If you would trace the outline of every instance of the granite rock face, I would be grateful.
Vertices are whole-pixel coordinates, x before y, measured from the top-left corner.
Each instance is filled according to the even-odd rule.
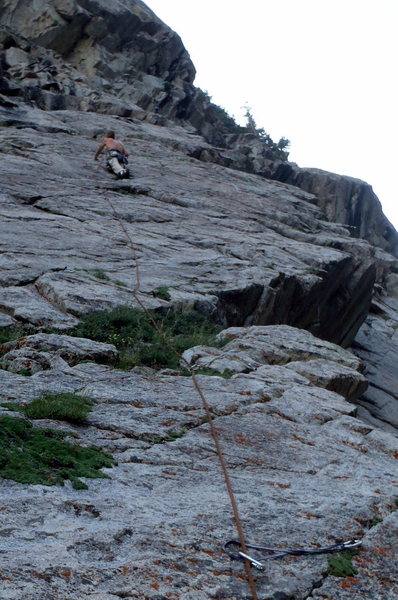
[[[141,301],[150,308],[195,308],[229,327],[221,334],[229,341],[221,350],[234,377],[197,376],[209,401],[234,484],[247,538],[273,545],[295,546],[323,544],[360,536],[365,546],[355,563],[361,575],[351,584],[356,590],[371,589],[374,599],[396,594],[395,583],[386,586],[382,565],[369,566],[368,558],[382,547],[367,524],[377,519],[392,521],[395,504],[397,438],[392,420],[388,432],[380,429],[381,420],[357,419],[366,395],[356,400],[367,384],[361,371],[371,365],[331,342],[348,345],[369,313],[375,278],[385,280],[396,260],[363,240],[350,237],[346,227],[325,221],[314,196],[295,187],[191,157],[206,142],[182,129],[70,111],[45,112],[27,107],[1,110],[9,125],[2,135],[2,164],[8,175],[2,191],[1,319],[5,326],[22,323],[36,331],[53,325],[67,333],[86,312]],[[209,599],[249,597],[240,562],[232,564],[220,549],[227,538],[236,537],[223,482],[212,446],[204,412],[190,378],[147,371],[122,372],[105,365],[78,363],[86,354],[70,356],[68,335],[36,333],[7,346],[0,375],[1,401],[29,402],[44,392],[75,392],[92,398],[95,406],[84,427],[46,421],[37,425],[59,427],[78,436],[79,443],[94,444],[113,453],[119,465],[107,471],[111,480],[90,480],[88,491],[23,485],[4,479],[0,486],[3,530],[8,532],[0,598],[109,599],[113,597]],[[340,578],[328,576],[325,556],[269,562],[264,573],[255,574],[260,597],[304,599],[324,589],[335,600],[343,598]],[[111,125],[130,148],[133,180],[118,182],[92,160],[98,133]],[[167,287],[170,301],[156,296],[158,287]],[[242,358],[248,363],[244,370],[230,366]],[[30,366],[31,378],[13,373]],[[135,245],[129,247],[125,230]],[[139,274],[140,292],[134,292]]]
[[[133,597],[151,599],[176,596],[187,599],[249,598],[240,562],[232,562],[221,550],[222,544],[236,535],[217,460],[211,444],[203,408],[190,378],[134,370],[128,373],[89,363],[48,369],[28,378],[0,370],[0,394],[9,401],[25,403],[44,392],[72,391],[93,399],[95,406],[85,426],[38,422],[39,427],[58,427],[79,437],[82,443],[94,443],[114,455],[119,465],[106,470],[111,480],[88,480],[88,491],[73,490],[69,484],[62,487],[28,486],[5,480],[1,481],[2,531],[7,532],[6,552],[3,556],[1,598],[79,598]],[[270,365],[227,379],[198,375],[198,380],[209,402],[240,507],[240,512],[248,540],[273,546],[316,546],[360,536],[365,547],[355,561],[359,575],[345,582],[353,592],[371,589],[374,598],[393,598],[397,590],[393,577],[386,583],[384,566],[370,559],[382,552],[389,556],[394,539],[376,535],[369,523],[380,522],[379,528],[393,526],[395,505],[397,437],[356,419],[356,406],[334,392],[314,385],[310,380],[285,366]],[[259,598],[309,598],[314,588],[321,597],[344,598],[341,578],[327,575],[326,556],[290,558],[266,563],[266,570],[255,574]],[[270,336],[278,346],[278,326]]]
[[[356,236],[362,237],[396,255],[398,251],[398,235],[382,212],[380,204],[369,185],[364,182],[314,169],[302,169],[280,158],[262,139],[252,133],[236,133],[240,128],[201,89],[194,87],[195,69],[179,36],[168,27],[140,0],[105,2],[101,0],[19,0],[4,0],[0,9],[0,105],[16,109],[22,101],[46,110],[80,110],[136,118],[162,125],[180,124],[192,132],[199,133],[211,146],[201,144],[192,149],[191,156],[206,162],[212,162],[292,184],[314,194],[327,219],[348,225]]]
[[[193,306],[225,325],[271,324],[284,323],[306,329],[323,338],[348,347],[368,313],[377,266],[374,249],[366,242],[350,238],[344,227],[325,222],[311,195],[289,186],[186,157],[200,140],[177,127],[166,129],[143,123],[124,122],[108,117],[106,123],[118,130],[130,149],[134,179],[126,182],[116,182],[91,160],[97,144],[92,137],[104,121],[99,115],[59,111],[51,113],[51,125],[37,108],[13,113],[13,120],[19,117],[20,128],[0,133],[3,153],[3,166],[11,176],[3,188],[2,229],[3,258],[0,267],[0,309],[5,313],[34,326],[74,327],[77,317],[88,312],[136,302],[132,294],[138,265],[140,273],[140,292],[149,308],[167,306],[168,302],[156,297],[156,287],[168,287],[171,304]],[[137,263],[127,242],[121,223],[137,247]],[[53,134],[37,130],[49,127]]]
[[[279,326],[254,326],[243,328],[230,328],[220,333],[218,338],[230,341],[220,349],[200,346],[184,351],[183,358],[193,369],[210,368],[221,373],[240,373],[261,372],[261,376],[273,377],[275,371],[263,368],[262,365],[283,365],[301,375],[310,383],[337,392],[350,401],[362,396],[367,387],[367,379],[359,372],[363,366],[351,353],[334,344],[325,342],[303,330],[281,325]],[[278,372],[279,379],[282,372]]]
[[[4,47],[1,57],[5,76],[0,91],[10,100],[4,102],[12,105],[12,97],[22,97],[42,108],[51,110],[70,109],[88,110],[125,116],[134,116],[160,123],[176,120],[189,123],[212,142],[224,143],[222,123],[217,118],[217,111],[206,94],[193,86],[195,69],[178,35],[168,27],[140,0],[128,0],[113,2],[78,0],[37,1],[33,4],[27,1],[6,0],[0,9],[2,29],[0,33]]]
[[[182,86],[185,81],[192,83],[195,73],[194,67],[178,35],[171,30],[140,0],[128,0],[113,2],[82,0],[60,0],[54,1],[42,0],[36,3],[5,0],[0,11],[2,24],[37,46],[52,50],[83,74],[99,83],[113,82],[120,91],[122,82],[128,86],[129,79],[136,84],[147,75],[147,83],[156,88],[156,80],[167,81],[172,85]],[[6,61],[11,67],[20,62],[15,55],[15,49],[6,51]],[[131,86],[128,90],[129,99],[134,88]],[[143,102],[138,90],[134,94]],[[141,88],[146,84],[143,80]]]
[[[359,415],[370,423],[396,433],[398,428],[398,407],[397,364],[398,342],[397,330],[398,326],[398,306],[396,297],[385,294],[376,297],[372,303],[371,312],[359,332],[353,345],[353,350],[357,356],[361,358],[366,366],[365,374],[369,383],[367,391],[359,400]]]
[[[316,195],[319,201],[318,205],[324,210],[328,220],[339,223],[343,223],[349,226],[355,236],[367,239],[373,244],[380,247],[397,256],[398,252],[398,244],[397,233],[382,211],[380,203],[369,184],[357,179],[342,176],[317,169],[301,169],[293,165],[283,165],[277,179],[290,183]]]
[[[92,399],[94,408],[81,426],[45,419],[33,424],[68,432],[73,443],[97,446],[113,454],[118,463],[105,471],[111,479],[87,480],[88,490],[23,484],[0,479],[1,600],[113,600],[118,597],[145,600],[241,600],[250,598],[242,564],[222,553],[222,545],[237,534],[203,405],[191,378],[174,371],[137,367],[128,372],[113,368],[118,355],[116,347],[69,335],[84,314],[123,305],[181,311],[194,308],[225,327],[219,336],[223,347],[192,347],[184,353],[208,402],[232,481],[247,541],[277,547],[315,547],[355,538],[363,540],[360,552],[353,560],[357,575],[341,578],[329,573],[326,555],[287,558],[266,562],[265,570],[254,573],[260,600],[352,599],[393,600],[398,596],[396,564],[398,421],[397,413],[396,330],[398,325],[396,235],[366,184],[324,173],[304,171],[273,158],[255,136],[228,136],[216,118],[206,96],[193,86],[194,68],[179,38],[140,1],[64,0],[4,0],[1,5],[0,153],[3,177],[0,197],[0,333],[23,327],[24,336],[0,346],[0,403],[26,404],[45,393],[74,392]],[[132,180],[117,181],[92,157],[105,130],[113,128],[129,149]],[[2,404],[0,415],[22,416]],[[202,367],[211,368],[213,375],[199,374]]]
[[[22,350],[31,349],[60,357],[65,360],[68,364],[73,365],[83,361],[94,361],[99,363],[110,364],[115,363],[118,357],[118,353],[114,345],[101,343],[88,339],[64,335],[50,334],[34,334],[3,344],[2,348],[6,353],[3,359],[7,359],[8,353],[17,350]]]

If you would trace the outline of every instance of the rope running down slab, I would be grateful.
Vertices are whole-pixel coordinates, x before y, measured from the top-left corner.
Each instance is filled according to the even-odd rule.
[[[166,347],[182,361],[190,372],[193,384],[202,402],[208,421],[211,435],[213,440],[223,476],[230,502],[241,548],[243,553],[247,555],[247,548],[242,524],[235,496],[225,460],[221,447],[218,434],[213,421],[211,410],[203,391],[193,370],[189,364],[168,342],[164,337],[163,333],[138,294],[140,290],[141,284],[139,264],[136,247],[122,220],[119,216],[112,201],[107,195],[104,195],[111,209],[114,217],[118,222],[123,232],[126,239],[126,244],[132,253],[133,258],[135,265],[135,285],[132,291],[132,295],[138,304],[145,313],[153,326],[162,337]],[[258,600],[252,569],[252,562],[248,559],[244,557],[244,564],[248,583],[253,600]]]

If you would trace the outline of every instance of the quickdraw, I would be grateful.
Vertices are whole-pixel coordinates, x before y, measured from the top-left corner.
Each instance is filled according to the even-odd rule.
[[[334,553],[350,549],[359,547],[362,542],[356,539],[355,539],[335,544],[330,546],[314,548],[275,548],[251,544],[246,543],[246,548],[268,553],[269,555],[262,558],[263,561],[277,559],[289,555],[311,555],[329,553]],[[260,570],[264,569],[264,565],[258,560],[240,551],[236,553],[229,550],[228,547],[234,545],[241,548],[241,543],[237,540],[229,540],[224,544],[223,549],[229,556],[232,559],[244,561],[248,560],[252,566]]]

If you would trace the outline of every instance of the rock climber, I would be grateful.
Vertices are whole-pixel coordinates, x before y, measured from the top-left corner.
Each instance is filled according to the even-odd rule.
[[[128,153],[123,143],[116,139],[115,138],[115,132],[111,130],[106,133],[106,135],[95,153],[94,160],[97,160],[100,154],[106,149],[107,164],[108,168],[119,178],[129,177],[129,171],[127,167],[128,161],[127,159]]]

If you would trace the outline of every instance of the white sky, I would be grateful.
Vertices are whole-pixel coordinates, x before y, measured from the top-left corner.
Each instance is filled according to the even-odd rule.
[[[315,167],[358,178],[370,183],[382,203],[386,215],[398,229],[397,157],[398,125],[398,85],[397,70],[398,48],[398,0],[244,0],[145,0],[147,5],[168,25],[179,34],[197,70],[195,85],[208,92],[214,102],[224,108],[240,122],[244,123],[242,106],[248,104],[258,126],[264,128],[276,142],[283,136],[291,141],[289,159],[302,167]]]

